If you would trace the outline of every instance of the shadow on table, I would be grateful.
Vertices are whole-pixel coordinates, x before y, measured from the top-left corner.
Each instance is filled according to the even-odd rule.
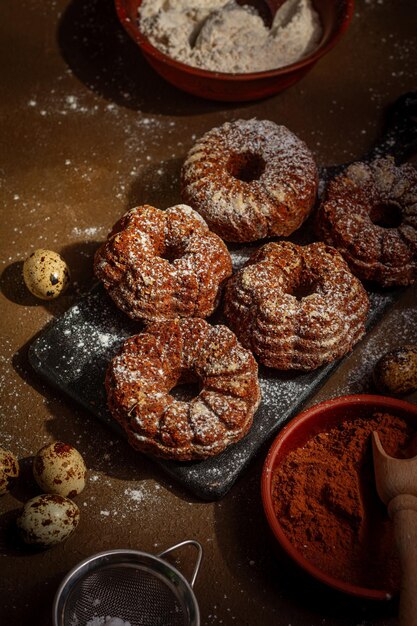
[[[137,46],[129,37],[118,20],[113,0],[72,0],[64,12],[58,27],[57,38],[64,59],[74,73],[85,85],[105,98],[125,107],[145,112],[180,116],[201,114],[214,111],[232,109],[236,106],[232,103],[217,103],[198,98],[178,90],[165,81],[150,67]]]
[[[127,206],[126,210],[139,205],[148,204],[161,209],[178,204],[182,203],[180,192],[180,173],[184,159],[181,157],[164,160],[157,168],[154,164],[145,165],[141,170],[140,175],[131,182],[128,191]]]
[[[23,278],[23,261],[16,261],[5,267],[0,277],[0,281],[1,291],[7,299],[17,304],[25,306],[39,306],[43,304],[43,301],[38,299],[29,292],[25,285]]]

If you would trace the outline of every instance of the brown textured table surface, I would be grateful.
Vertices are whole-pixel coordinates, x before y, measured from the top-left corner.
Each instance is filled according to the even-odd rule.
[[[0,156],[2,214],[1,231],[1,415],[0,446],[12,449],[22,462],[22,477],[0,502],[1,547],[0,622],[10,626],[28,624],[49,626],[52,597],[65,572],[86,556],[105,549],[127,547],[155,553],[189,537],[202,543],[205,557],[195,588],[203,624],[233,624],[293,626],[395,624],[396,604],[370,604],[339,596],[303,575],[281,553],[275,553],[261,507],[259,483],[265,448],[222,501],[214,503],[199,502],[166,478],[156,465],[131,451],[126,443],[71,401],[44,384],[29,368],[27,347],[48,321],[65,310],[93,285],[92,255],[114,222],[128,208],[145,202],[164,208],[179,201],[178,176],[183,157],[197,136],[228,119],[259,117],[283,123],[307,142],[320,165],[348,161],[366,152],[380,132],[385,108],[404,92],[416,89],[417,7],[415,1],[358,0],[351,27],[341,43],[298,84],[280,95],[263,101],[241,105],[207,102],[181,93],[154,74],[118,24],[110,0],[54,0],[47,2],[3,0],[0,11],[2,83],[0,107],[2,148]],[[38,492],[30,479],[30,458],[42,445],[56,438],[75,445],[85,457],[90,472],[87,488],[77,499],[82,518],[76,533],[66,542],[46,552],[28,551],[13,540],[12,523],[23,502]],[[377,357],[390,347],[417,341],[416,291],[410,288],[310,402],[345,393],[370,390],[369,374]],[[25,289],[21,281],[22,260],[38,246],[60,251],[71,267],[73,282],[66,294],[50,304],[35,300]],[[179,565],[189,574],[191,555],[184,554]]]

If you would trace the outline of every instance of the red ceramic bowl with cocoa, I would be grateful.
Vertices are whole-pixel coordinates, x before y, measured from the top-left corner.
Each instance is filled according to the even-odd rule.
[[[133,40],[137,43],[146,59],[160,76],[183,91],[208,99],[220,101],[249,101],[263,98],[284,90],[301,79],[305,74],[311,70],[317,61],[331,50],[338,42],[348,27],[352,18],[355,0],[313,0],[313,4],[320,17],[323,29],[322,37],[318,46],[312,53],[293,64],[273,70],[243,74],[234,74],[215,72],[193,67],[174,60],[154,47],[140,31],[138,13],[142,0],[115,0],[116,9],[120,22]]]
[[[304,570],[321,582],[335,589],[354,596],[374,600],[388,600],[391,596],[390,592],[384,589],[376,589],[353,585],[332,576],[321,570],[303,556],[291,542],[285,533],[275,513],[272,494],[274,473],[290,452],[305,445],[309,440],[320,432],[324,432],[338,425],[343,421],[359,417],[368,418],[376,412],[388,413],[397,417],[402,418],[409,424],[417,428],[417,405],[398,399],[374,395],[351,395],[332,399],[316,405],[306,410],[294,418],[286,425],[273,442],[265,461],[261,481],[261,489],[263,505],[267,520],[274,536],[286,553]]]

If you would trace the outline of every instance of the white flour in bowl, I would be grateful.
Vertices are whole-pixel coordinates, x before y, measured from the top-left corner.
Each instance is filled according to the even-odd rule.
[[[322,31],[319,16],[313,8],[310,0],[287,0],[278,11],[271,28],[267,28],[258,13],[251,7],[238,5],[235,1],[215,0],[143,0],[139,10],[140,29],[153,45],[167,55],[188,65],[224,73],[249,73],[279,68],[295,62],[312,51],[319,43]]]

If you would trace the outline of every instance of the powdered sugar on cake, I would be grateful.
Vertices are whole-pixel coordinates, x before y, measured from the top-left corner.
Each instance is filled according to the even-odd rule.
[[[364,333],[368,306],[368,297],[360,282],[350,273],[346,264],[336,250],[320,243],[314,243],[303,247],[287,242],[267,243],[253,255],[246,266],[234,275],[227,285],[225,295],[225,315],[229,325],[235,332],[244,346],[251,349],[263,364],[280,369],[310,370],[338,358],[350,350]]]
[[[95,272],[118,307],[134,319],[158,320],[178,317],[206,317],[212,313],[218,303],[220,285],[233,272],[230,256],[223,241],[208,229],[207,225],[199,214],[186,205],[177,205],[163,211],[149,205],[145,205],[131,210],[116,224],[108,239],[97,252],[95,258]]]
[[[229,445],[241,439],[249,429],[260,400],[260,394],[256,362],[251,354],[240,345],[231,330],[222,325],[212,326],[203,320],[193,318],[155,323],[147,327],[147,331],[126,341],[121,352],[111,361],[107,374],[106,381],[109,408],[113,416],[125,430],[132,446],[144,452],[149,452],[165,458],[180,460],[197,460],[218,454]],[[201,388],[197,396],[188,402],[175,399],[170,393],[171,389],[181,382],[197,380]]]
[[[312,155],[305,143],[285,127],[266,120],[250,119],[227,123],[206,133],[188,153],[182,170],[181,185],[183,199],[202,215],[212,230],[228,241],[252,241],[269,236],[283,235],[288,236],[301,225],[308,215],[315,200],[317,188],[317,169]]]
[[[417,170],[409,163],[397,167],[392,158],[380,158],[369,164],[360,162],[350,165],[343,174],[339,175],[330,183],[325,200],[320,207],[317,217],[316,230],[326,243],[337,247],[355,274],[363,280],[372,280],[386,287],[413,284],[417,279]]]

